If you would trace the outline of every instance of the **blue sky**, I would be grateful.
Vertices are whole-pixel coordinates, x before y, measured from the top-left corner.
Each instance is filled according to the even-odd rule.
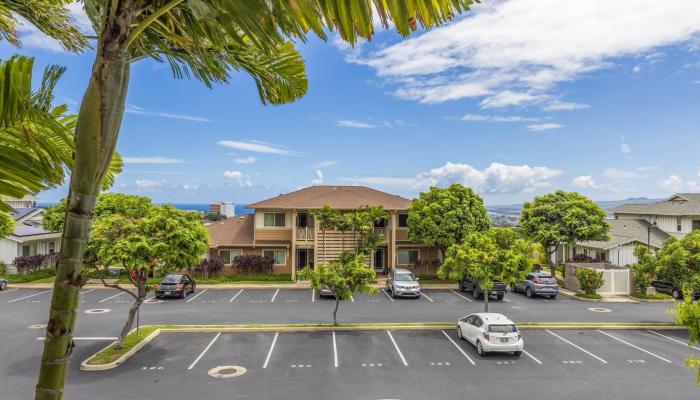
[[[419,31],[404,41],[392,31],[378,33],[372,41],[349,49],[332,34],[329,43],[314,39],[298,46],[306,61],[310,90],[302,100],[283,106],[261,106],[250,77],[237,74],[229,85],[208,89],[198,81],[174,79],[168,66],[147,60],[134,65],[118,149],[128,162],[112,190],[149,196],[156,201],[182,203],[219,201],[250,202],[313,184],[361,184],[410,197],[432,185],[444,186],[456,182],[472,186],[491,204],[516,203],[555,189],[576,190],[598,200],[621,199],[638,196],[663,197],[677,191],[700,191],[700,24],[700,3],[693,0],[648,1],[644,0],[605,1],[484,0],[482,5],[447,26],[425,32]],[[68,103],[75,112],[89,75],[93,53],[71,55],[29,27],[23,27],[24,46],[21,50],[0,43],[0,58],[17,53],[36,57],[36,73],[50,62],[68,67],[57,91],[56,102]],[[65,186],[39,194],[42,201],[53,201],[66,195]],[[78,5],[71,6],[77,23],[87,23]]]

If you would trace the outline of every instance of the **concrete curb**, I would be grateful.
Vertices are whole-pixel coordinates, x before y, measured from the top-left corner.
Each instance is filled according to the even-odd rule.
[[[184,325],[173,328],[160,328],[155,330],[132,348],[114,361],[106,364],[88,364],[89,361],[111,344],[92,355],[81,363],[80,369],[84,371],[103,371],[115,368],[119,366],[162,333],[235,333],[268,332],[282,332],[286,333],[305,332],[354,331],[403,330],[441,330],[454,328],[455,322],[437,322],[433,323],[396,325],[392,324],[363,324],[304,326],[276,325],[250,326],[241,325],[223,326],[190,326]],[[665,323],[640,323],[634,324],[590,323],[516,323],[521,330],[543,330],[547,329],[566,330],[593,330],[597,329],[616,330],[635,330],[644,329],[667,330],[682,330],[686,327]]]
[[[234,289],[292,289],[311,290],[310,284],[306,282],[297,282],[295,283],[236,283],[214,284],[197,283],[197,288],[206,289]],[[54,283],[16,283],[10,284],[12,288],[47,289],[53,289]],[[457,284],[448,283],[450,284],[424,284],[421,288],[428,289],[457,289]],[[88,289],[111,289],[104,286],[100,283],[88,283],[82,287],[83,290]],[[383,288],[386,286],[379,284],[372,284],[377,288]]]

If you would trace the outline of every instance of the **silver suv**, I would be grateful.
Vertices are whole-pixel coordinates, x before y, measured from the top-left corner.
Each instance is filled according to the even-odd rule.
[[[532,272],[527,275],[525,280],[516,282],[513,288],[514,291],[524,293],[527,297],[531,298],[536,295],[547,296],[553,299],[558,295],[558,285],[556,279],[547,273]]]
[[[387,283],[386,290],[394,297],[420,297],[420,285],[417,278],[413,275],[411,271],[404,269],[391,269],[387,278]]]

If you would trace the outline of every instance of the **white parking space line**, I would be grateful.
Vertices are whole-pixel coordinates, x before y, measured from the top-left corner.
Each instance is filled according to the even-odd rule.
[[[511,300],[507,299],[508,298],[503,298],[503,301],[510,303],[511,303]]]
[[[188,303],[192,301],[202,294],[206,292],[209,289],[205,289],[200,292],[186,301]]]
[[[244,289],[241,289],[227,302],[232,303],[244,290]]]
[[[394,302],[394,299],[384,290],[386,289],[381,289],[381,290],[391,302]]]
[[[700,348],[695,346],[690,345],[686,342],[667,336],[651,330],[647,330],[649,332],[660,337],[662,337],[675,342],[684,346],[690,347],[696,350],[700,350]]]
[[[400,357],[404,365],[404,366],[408,366],[408,364],[403,355],[401,351],[389,330],[386,331],[398,354]]]
[[[441,331],[445,336],[458,350],[472,365],[475,365],[475,363],[472,359],[444,330]]]
[[[431,302],[434,302],[433,299],[432,299],[423,292],[422,294],[421,292],[421,295]]]
[[[118,339],[117,337],[73,337],[72,340],[77,341],[114,341]],[[46,337],[37,337],[36,340],[39,341],[44,341]]]
[[[117,294],[101,300],[100,299],[99,303],[102,303],[109,300],[117,297],[122,295],[126,293],[127,292],[121,292]]]
[[[188,370],[190,370],[194,368],[194,367],[205,354],[211,347],[220,336],[222,334],[219,332],[211,341],[205,348],[202,352],[193,362],[188,368]]]
[[[545,330],[547,332],[561,340],[580,350],[590,356],[602,362],[602,363],[607,364],[607,361],[586,350],[566,339],[549,330]]]
[[[276,297],[280,290],[281,289],[277,289],[274,294],[271,300],[271,304],[272,302],[273,304]]]
[[[276,332],[274,337],[270,348],[266,358],[264,364],[262,368],[265,369],[267,368],[268,364],[275,346],[277,338],[278,338],[279,332]]]
[[[616,340],[631,347],[641,351],[657,358],[668,363],[671,363],[671,361],[660,356],[656,354],[642,348],[628,342],[615,336],[605,332],[601,330],[596,331]]]
[[[43,294],[47,293],[52,292],[53,289],[49,290],[48,290],[37,293],[19,298],[7,301],[9,302],[7,303],[14,303],[14,302],[29,298]]]
[[[0,292],[0,294],[13,292],[14,291],[18,290],[20,288],[16,288],[12,289],[3,291]]]
[[[315,302],[315,289],[312,289],[312,302]]]
[[[542,365],[542,362],[538,359],[532,355],[528,352],[524,350],[523,351],[524,355],[525,354],[533,360],[539,364]]]
[[[80,292],[81,296],[83,294],[89,293],[95,290],[96,290],[96,288],[92,288],[94,289],[90,289],[85,291]]]
[[[334,362],[334,367],[337,368],[338,366],[338,356],[336,338],[336,334],[334,330],[332,333],[333,344]]]
[[[450,290],[450,292],[455,293],[453,294],[457,295],[470,302],[474,302],[472,300],[461,294],[453,290]]]

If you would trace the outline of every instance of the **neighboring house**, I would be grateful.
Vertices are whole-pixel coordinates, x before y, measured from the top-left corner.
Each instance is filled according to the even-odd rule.
[[[253,214],[235,217],[225,221],[207,224],[211,240],[210,254],[218,254],[227,266],[231,266],[235,257],[242,254],[270,255],[275,258],[274,273],[290,273],[294,278],[297,270],[309,265],[315,265],[336,260],[343,250],[352,250],[354,241],[352,231],[342,232],[327,228],[325,235],[311,214],[312,210],[327,206],[346,212],[365,206],[382,206],[388,213],[388,219],[375,224],[375,230],[385,238],[374,255],[368,258],[368,264],[378,272],[399,266],[409,268],[420,274],[435,274],[436,262],[439,256],[437,248],[409,242],[406,222],[411,201],[399,196],[360,186],[312,186],[248,205],[247,208],[255,210]],[[226,268],[225,273],[233,272],[231,268]]]
[[[664,242],[672,236],[644,220],[609,219],[605,221],[612,227],[609,233],[610,241],[585,241],[579,242],[574,246],[564,245],[560,247],[555,256],[556,263],[576,261],[604,262],[621,267],[638,262],[637,257],[633,254],[635,246],[639,244],[648,245],[653,254],[662,247]]]
[[[32,208],[36,206],[36,198],[32,196],[28,195],[20,199],[15,198],[6,196],[0,196],[0,200],[8,205],[13,208]]]
[[[0,260],[7,265],[9,274],[17,272],[12,264],[15,258],[21,256],[28,256],[40,254],[52,254],[59,251],[61,232],[53,232],[45,230],[41,225],[44,209],[33,207],[22,208],[17,206],[10,214],[15,221],[15,227],[13,233],[7,237],[0,240]]]
[[[659,202],[647,204],[626,204],[615,207],[610,210],[613,214],[613,219],[624,220],[643,220],[655,225],[662,230],[672,236],[679,238],[683,237],[695,229],[700,229],[700,193],[679,193]]]

